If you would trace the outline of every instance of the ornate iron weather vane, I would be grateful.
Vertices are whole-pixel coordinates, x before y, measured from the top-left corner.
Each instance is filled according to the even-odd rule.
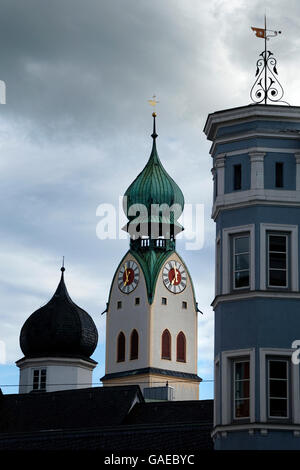
[[[284,93],[282,86],[276,76],[278,75],[277,68],[277,61],[274,56],[273,53],[267,50],[267,41],[272,37],[274,37],[281,33],[281,31],[268,30],[266,26],[266,14],[265,17],[265,28],[259,28],[251,27],[251,28],[259,38],[263,38],[265,43],[265,49],[260,55],[261,58],[258,59],[256,65],[257,67],[255,76],[256,78],[255,82],[250,91],[250,96],[253,102],[258,104],[262,103],[267,104],[268,100],[272,103],[279,102],[289,105],[288,103],[282,100]]]

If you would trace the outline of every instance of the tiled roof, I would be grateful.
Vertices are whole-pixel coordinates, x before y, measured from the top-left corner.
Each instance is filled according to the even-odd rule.
[[[116,387],[97,387],[74,390],[68,390],[55,392],[2,395],[0,399],[0,433],[25,432],[39,431],[44,430],[87,429],[104,426],[117,425],[122,423],[136,399],[143,401],[142,395],[138,386],[118,386]]]
[[[57,356],[64,357],[67,355],[74,357],[82,356],[87,359],[92,355],[97,345],[98,337],[97,329],[93,320],[89,314],[73,302],[68,293],[64,280],[64,268],[61,268],[62,271],[61,278],[55,293],[49,301],[43,306],[30,315],[23,325],[20,335],[20,345],[25,357]]]
[[[10,395],[0,395],[0,450],[96,450],[104,452],[149,452],[153,451],[168,452],[212,450],[211,432],[212,428],[212,400],[150,403],[145,403],[138,386],[116,386],[34,394]]]
[[[213,400],[188,400],[186,401],[152,402],[148,403],[137,403],[126,418],[124,422],[127,424],[141,424],[145,423],[150,424],[160,424],[199,423],[213,423]]]

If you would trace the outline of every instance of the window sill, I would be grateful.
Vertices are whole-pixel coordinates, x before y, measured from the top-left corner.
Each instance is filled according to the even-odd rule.
[[[266,290],[271,292],[273,291],[278,292],[276,291],[282,292],[280,291],[284,291],[288,292],[293,290],[288,286],[288,287],[281,286],[283,287],[279,286],[268,286]]]
[[[232,424],[246,424],[250,423],[250,417],[246,417],[248,418],[236,418],[232,420]]]

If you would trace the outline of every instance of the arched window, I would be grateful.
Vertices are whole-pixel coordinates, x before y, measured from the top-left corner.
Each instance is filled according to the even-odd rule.
[[[131,334],[130,343],[130,358],[131,360],[138,359],[139,338],[137,331],[134,329]]]
[[[120,332],[118,336],[117,345],[117,362],[121,362],[125,361],[125,336],[123,332]]]
[[[171,337],[170,333],[167,329],[163,331],[162,338],[162,353],[161,355],[162,359],[166,359],[171,360]]]
[[[177,336],[176,347],[176,353],[177,361],[180,362],[186,362],[186,339],[184,334],[181,330]]]

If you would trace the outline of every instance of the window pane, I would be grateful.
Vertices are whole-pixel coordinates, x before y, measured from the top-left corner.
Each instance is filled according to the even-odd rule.
[[[186,362],[186,341],[185,336],[183,332],[180,332],[177,337],[177,343],[176,347],[177,351],[177,361],[182,362]]]
[[[168,330],[165,330],[162,335],[162,356],[161,354],[162,359],[167,359],[171,360],[171,336]]]
[[[235,287],[237,288],[244,287],[248,287],[249,285],[249,271],[242,271],[240,272],[236,272],[235,275]]]
[[[287,409],[287,400],[285,399],[270,399],[270,416],[273,417],[286,417],[288,416]]]
[[[249,254],[241,254],[235,256],[235,270],[248,270],[249,268]]]
[[[245,237],[238,237],[234,239],[235,243],[235,254],[244,253],[250,252],[249,251],[249,237],[247,236],[243,236]]]
[[[46,370],[42,370],[41,373],[40,388],[46,388]]]
[[[249,400],[245,399],[246,400],[237,400],[235,403],[235,417],[238,418],[245,418],[249,417]]]
[[[246,381],[236,381],[235,388],[235,399],[240,399],[249,398],[250,396],[250,381],[248,380],[244,380]]]
[[[125,361],[125,336],[122,331],[118,336],[117,345],[117,362],[121,362]]]
[[[287,362],[282,360],[282,361],[269,360],[269,372],[270,378],[285,379],[287,379]]]
[[[242,380],[249,379],[250,376],[249,371],[249,361],[245,361],[241,362],[236,362],[235,365],[235,379],[238,380]]]
[[[284,236],[278,236],[270,235],[269,238],[269,251],[273,251],[286,252],[286,237]]]
[[[33,390],[37,390],[39,386],[39,370],[34,370],[33,375]]]
[[[241,173],[242,169],[241,168],[241,164],[236,164],[238,165],[234,165],[234,190],[238,190],[241,189]]]
[[[270,269],[269,274],[269,282],[270,286],[286,286],[287,284],[287,279],[286,274],[287,274],[285,270],[274,270]]]
[[[287,398],[287,380],[270,380],[270,397],[285,398]]]
[[[283,187],[283,163],[281,162],[276,162],[275,173],[275,186],[278,187]]]
[[[134,330],[131,335],[131,347],[130,358],[131,360],[138,359],[138,347],[139,339],[138,334],[136,330]]]
[[[270,268],[281,269],[286,269],[286,254],[284,253],[270,253],[269,260],[269,266]]]

